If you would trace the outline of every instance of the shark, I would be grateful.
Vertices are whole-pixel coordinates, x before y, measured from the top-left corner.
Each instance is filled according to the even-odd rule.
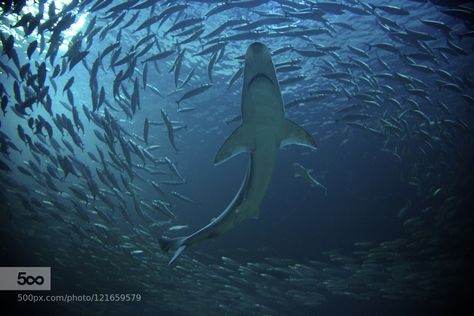
[[[291,145],[300,145],[315,149],[316,147],[313,137],[299,125],[285,117],[284,103],[270,52],[267,46],[260,42],[254,42],[248,48],[245,56],[243,86],[241,97],[241,125],[228,137],[215,156],[214,164],[217,165],[239,154],[248,153],[249,159],[246,172],[238,191],[232,200],[222,212],[205,226],[191,234],[186,236],[170,238],[166,236],[159,237],[159,245],[164,252],[175,251],[169,262],[170,265],[180,256],[185,249],[192,245],[218,236],[228,231],[246,219],[259,217],[260,208],[270,183],[276,163],[279,148]]]

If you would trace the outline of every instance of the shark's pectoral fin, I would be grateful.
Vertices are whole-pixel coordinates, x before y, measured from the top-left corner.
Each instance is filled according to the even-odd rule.
[[[285,119],[283,128],[282,129],[280,137],[280,148],[289,145],[299,145],[306,146],[311,148],[316,149],[316,145],[312,136],[305,130],[294,122],[288,119]]]
[[[217,153],[214,162],[215,165],[219,164],[237,155],[245,152],[249,152],[252,150],[253,136],[248,133],[241,125],[230,135],[221,147]]]

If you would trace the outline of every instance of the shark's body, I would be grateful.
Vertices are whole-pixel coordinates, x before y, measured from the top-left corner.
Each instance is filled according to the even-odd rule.
[[[162,250],[177,249],[169,263],[171,264],[182,252],[185,248],[200,241],[215,237],[227,231],[245,219],[258,217],[261,203],[265,195],[272,176],[279,147],[292,144],[302,145],[315,148],[314,140],[305,130],[284,117],[284,105],[274,67],[269,50],[264,44],[256,42],[250,45],[246,53],[241,106],[242,118],[242,125],[233,132],[217,153],[214,164],[220,163],[238,154],[245,152],[250,152],[250,159],[247,172],[238,192],[232,201],[221,214],[204,227],[190,235],[171,239],[164,237],[159,240]]]

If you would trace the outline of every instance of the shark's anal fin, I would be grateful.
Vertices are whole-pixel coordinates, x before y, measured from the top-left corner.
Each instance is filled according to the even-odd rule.
[[[316,149],[316,145],[313,138],[307,131],[297,124],[289,119],[285,119],[283,129],[282,127],[280,138],[280,148],[289,145],[300,145]]]
[[[254,143],[253,135],[249,135],[244,126],[240,125],[226,140],[217,153],[214,162],[215,165],[219,164],[237,155],[242,153],[251,151]]]

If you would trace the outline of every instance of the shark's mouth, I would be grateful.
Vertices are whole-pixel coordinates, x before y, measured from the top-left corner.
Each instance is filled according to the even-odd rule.
[[[273,85],[274,85],[274,83],[272,79],[264,73],[257,73],[250,81],[248,84],[248,87],[250,87],[254,81],[255,82],[257,79],[262,78],[263,78],[267,80]]]

